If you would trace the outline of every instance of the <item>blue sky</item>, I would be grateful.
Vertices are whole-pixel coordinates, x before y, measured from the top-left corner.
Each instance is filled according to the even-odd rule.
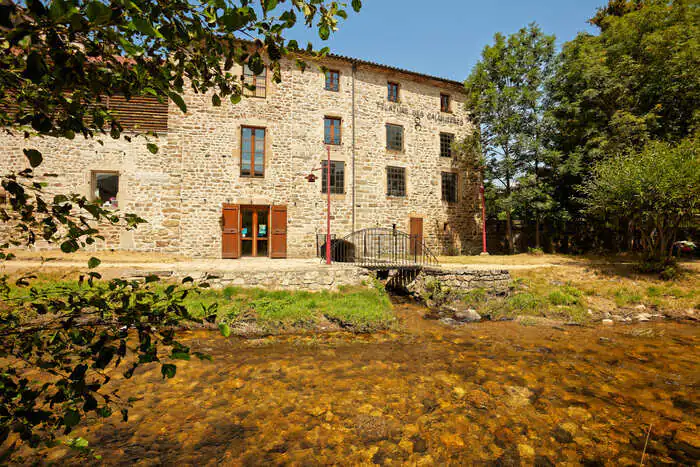
[[[299,40],[301,46],[310,40],[318,48],[328,45],[334,53],[345,55],[460,81],[465,79],[477,61],[484,46],[491,43],[494,34],[498,31],[509,34],[532,22],[538,23],[547,34],[556,34],[558,45],[575,37],[579,31],[596,32],[586,21],[608,0],[379,0],[363,0],[363,10],[358,14],[351,13],[329,40],[324,42],[313,31],[296,28],[289,37]]]

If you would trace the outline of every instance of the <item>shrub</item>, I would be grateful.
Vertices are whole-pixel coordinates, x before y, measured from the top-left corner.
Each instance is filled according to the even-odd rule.
[[[544,252],[542,248],[538,248],[528,247],[528,254],[539,256],[544,255]]]

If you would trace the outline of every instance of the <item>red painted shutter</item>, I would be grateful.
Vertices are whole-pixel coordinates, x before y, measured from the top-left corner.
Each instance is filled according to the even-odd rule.
[[[222,258],[227,259],[234,259],[240,257],[239,219],[239,205],[227,204],[223,204],[222,220]]]
[[[270,220],[271,233],[270,238],[270,258],[287,258],[287,206],[272,206]]]

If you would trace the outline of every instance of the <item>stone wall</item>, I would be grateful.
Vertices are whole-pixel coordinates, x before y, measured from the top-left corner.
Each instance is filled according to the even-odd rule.
[[[102,226],[100,232],[106,238],[93,247],[100,249],[104,248],[146,251],[179,252],[180,180],[179,163],[166,150],[168,143],[167,135],[148,139],[159,146],[158,154],[153,154],[147,150],[145,137],[133,137],[131,142],[121,139],[115,140],[106,135],[89,140],[77,135],[74,140],[44,137],[24,139],[22,134],[1,132],[0,137],[0,174],[21,170],[29,166],[21,150],[31,148],[39,150],[44,156],[44,161],[36,171],[38,180],[47,182],[46,195],[75,193],[93,199],[92,175],[94,171],[119,173],[118,207],[120,211],[138,214],[148,222],[129,232],[120,228]],[[55,174],[55,177],[48,177],[44,174]],[[47,246],[38,243],[39,249]]]
[[[282,82],[274,85],[268,73],[267,98],[244,98],[237,106],[225,99],[220,107],[213,107],[211,96],[188,92],[185,96],[189,112],[183,114],[171,103],[168,108],[168,132],[156,141],[161,149],[154,155],[147,151],[144,137],[134,137],[132,142],[101,137],[102,143],[77,137],[73,140],[46,138],[25,140],[21,134],[0,134],[0,171],[4,173],[26,167],[22,148],[38,148],[45,156],[39,172],[58,173],[58,178],[47,179],[53,192],[75,192],[91,196],[92,171],[113,171],[119,173],[119,210],[140,215],[149,222],[132,232],[108,230],[105,241],[96,247],[168,252],[201,257],[221,257],[221,204],[285,205],[288,209],[288,256],[307,257],[315,255],[316,235],[325,231],[326,198],[321,192],[321,179],[309,184],[305,178],[327,157],[323,138],[325,116],[342,119],[342,143],[331,148],[331,160],[345,162],[345,193],[332,195],[332,231],[339,237],[360,229],[380,226],[408,231],[411,216],[423,218],[425,241],[437,255],[442,238],[455,237],[458,248],[465,253],[478,243],[478,187],[467,159],[440,157],[440,132],[453,133],[457,142],[473,132],[465,106],[461,85],[367,64],[357,64],[355,70],[349,60],[326,58],[322,64],[340,72],[340,92],[324,90],[324,74],[314,62],[302,73],[290,59],[282,62]],[[258,179],[240,177],[241,126],[265,127],[266,131],[265,177]],[[386,166],[406,167],[406,197],[387,197]],[[441,200],[441,172],[459,173],[458,202],[449,204]],[[386,123],[404,126],[404,151],[386,150]],[[387,81],[400,83],[400,103],[387,102]],[[440,112],[440,93],[451,95],[452,112]],[[353,129],[353,80],[355,92],[355,125]]]
[[[414,281],[409,286],[409,290],[424,297],[427,295],[427,291],[433,287],[430,282],[439,281],[441,287],[445,290],[449,289],[450,292],[467,292],[477,289],[483,289],[489,293],[499,294],[508,292],[511,281],[510,273],[506,270],[480,270],[462,269],[458,270],[438,269],[427,269],[420,272]]]
[[[351,266],[337,266],[330,267],[308,268],[294,270],[284,270],[278,271],[274,270],[250,272],[240,271],[232,273],[218,273],[214,275],[207,273],[194,277],[197,281],[205,281],[210,284],[212,288],[223,288],[230,286],[249,288],[261,288],[271,290],[302,290],[311,291],[330,290],[335,291],[344,286],[359,286],[368,281],[370,276],[367,270]],[[185,278],[185,274],[175,276],[179,279]]]

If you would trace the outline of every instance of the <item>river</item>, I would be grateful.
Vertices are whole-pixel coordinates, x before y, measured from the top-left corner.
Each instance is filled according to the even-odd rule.
[[[396,465],[639,465],[646,444],[645,464],[696,464],[700,458],[697,432],[699,399],[698,330],[697,326],[669,323],[607,327],[526,326],[512,322],[470,324],[456,329],[422,319],[419,307],[405,304],[395,306],[404,323],[400,331],[356,336],[342,333],[229,340],[209,331],[186,332],[182,338],[195,350],[208,352],[214,360],[180,362],[175,378],[163,382],[158,367],[145,367],[122,385],[122,395],[136,398],[127,424],[118,417],[88,423],[74,434],[87,438],[106,464],[272,465],[371,464]],[[48,453],[51,461],[79,462],[61,447]]]

